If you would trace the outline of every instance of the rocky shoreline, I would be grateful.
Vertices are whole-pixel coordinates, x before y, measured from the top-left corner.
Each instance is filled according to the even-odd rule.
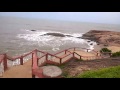
[[[84,34],[83,33],[82,39],[86,39],[94,41],[98,43],[98,44],[102,44],[108,46],[108,45],[115,46],[120,46],[120,32],[110,31],[105,31],[101,30],[103,31],[99,30],[92,30],[88,32]]]

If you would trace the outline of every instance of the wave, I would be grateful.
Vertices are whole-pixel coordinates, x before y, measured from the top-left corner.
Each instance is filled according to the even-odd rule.
[[[48,31],[44,30],[34,30],[36,31],[32,30],[34,31],[28,30],[27,29],[25,34],[18,34],[17,36],[19,39],[23,39],[28,41],[37,42],[37,43],[39,47],[43,46],[47,46],[52,47],[52,50],[55,51],[60,50],[60,46],[62,46],[66,44],[71,44],[72,46],[73,47],[74,47],[73,44],[81,44],[79,45],[84,44],[88,44],[90,50],[91,49],[95,49],[93,48],[95,44],[94,42],[90,42],[94,44],[92,45],[91,46],[89,42],[86,42],[88,41],[83,39],[79,38],[82,37],[83,33],[64,33],[56,31],[54,31],[46,30]]]

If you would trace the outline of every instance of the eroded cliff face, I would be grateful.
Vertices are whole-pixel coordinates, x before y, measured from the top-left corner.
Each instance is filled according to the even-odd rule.
[[[108,45],[120,46],[120,32],[109,31],[105,31],[101,30],[103,31],[97,30],[92,30],[88,32],[84,34],[83,34],[82,38],[85,39],[87,39],[95,41],[98,43]]]

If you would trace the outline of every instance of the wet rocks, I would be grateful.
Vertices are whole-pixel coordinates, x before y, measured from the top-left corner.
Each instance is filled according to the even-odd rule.
[[[47,33],[43,35],[49,35],[59,37],[65,37],[65,35],[60,33]]]
[[[49,35],[59,37],[66,37],[64,36],[70,37],[74,37],[70,35],[65,35],[61,33],[47,33],[41,36]]]
[[[113,45],[115,45],[120,46],[120,32],[110,31],[105,31],[101,30],[103,31],[99,30],[92,30],[88,32],[84,34],[83,33],[82,39],[87,39],[92,40],[100,44]]]

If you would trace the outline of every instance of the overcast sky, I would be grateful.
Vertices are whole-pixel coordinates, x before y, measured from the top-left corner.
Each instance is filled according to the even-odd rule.
[[[0,16],[13,16],[18,17],[33,18],[47,19],[58,20],[73,21],[88,22],[102,23],[113,24],[120,24],[120,12],[0,12]]]

